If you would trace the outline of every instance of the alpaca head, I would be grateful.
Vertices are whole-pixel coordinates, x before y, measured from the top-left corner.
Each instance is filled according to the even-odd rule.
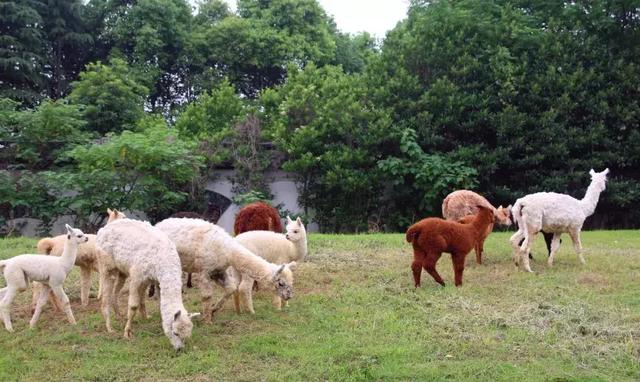
[[[296,261],[284,264],[275,269],[272,279],[274,285],[278,296],[285,300],[289,300],[293,295],[293,275],[292,271],[296,266]]]
[[[116,220],[122,219],[126,218],[126,215],[116,209],[112,210],[109,208],[107,208],[108,217],[107,224],[108,224]]]
[[[171,324],[171,332],[169,336],[170,341],[175,350],[180,350],[184,348],[184,343],[186,339],[190,337],[192,333],[193,325],[191,319],[201,314],[199,313],[192,313],[190,314],[179,309],[174,315],[173,320]]]
[[[288,240],[295,243],[306,237],[306,231],[304,226],[299,216],[294,222],[288,215],[287,218],[286,233],[285,235]]]
[[[509,226],[511,223],[511,214],[510,212],[511,206],[509,206],[505,208],[500,205],[496,210],[495,212],[496,222],[502,225]]]
[[[85,243],[90,239],[80,230],[75,228],[72,228],[70,225],[66,224],[65,226],[67,231],[67,239],[72,242],[76,244],[80,244]]]
[[[591,177],[591,185],[594,186],[595,190],[599,192],[600,192],[604,191],[606,187],[607,175],[609,173],[609,169],[607,167],[605,170],[599,173],[596,173],[592,168],[589,173]]]

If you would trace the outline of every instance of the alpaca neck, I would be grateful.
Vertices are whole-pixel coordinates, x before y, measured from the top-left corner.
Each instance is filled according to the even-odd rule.
[[[593,181],[589,186],[584,197],[580,202],[582,208],[585,216],[589,216],[593,214],[599,199],[599,197],[602,191],[597,189]]]
[[[246,273],[252,278],[258,280],[266,280],[271,278],[273,265],[262,258],[254,254],[239,244],[236,244],[233,253],[230,257],[230,264],[241,273]]]
[[[298,261],[302,261],[306,259],[308,249],[306,236],[304,236],[294,244],[294,247],[295,245],[298,256]]]
[[[78,249],[78,244],[73,240],[68,237],[65,242],[62,255],[59,260],[61,265],[68,273],[72,268],[75,262]]]
[[[479,237],[483,236],[484,232],[489,225],[493,222],[493,214],[491,210],[485,209],[480,209],[476,217],[471,225],[472,225],[474,229],[477,236]]]

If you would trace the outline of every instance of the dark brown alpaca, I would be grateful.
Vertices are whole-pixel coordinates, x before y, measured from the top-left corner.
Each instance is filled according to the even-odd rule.
[[[236,236],[244,232],[258,230],[263,230],[272,231],[278,233],[282,233],[283,230],[279,213],[275,208],[263,202],[255,202],[245,205],[238,213],[234,225],[234,232]]]
[[[462,224],[457,222],[444,220],[440,218],[426,218],[409,227],[406,233],[406,240],[414,245],[414,260],[411,266],[416,287],[420,286],[421,271],[423,267],[435,280],[444,287],[444,282],[436,269],[436,264],[444,251],[451,254],[455,277],[455,286],[461,286],[466,255],[473,249],[482,238],[488,227],[494,220],[494,213],[490,209],[483,206],[477,206],[479,211],[473,220],[468,224]]]

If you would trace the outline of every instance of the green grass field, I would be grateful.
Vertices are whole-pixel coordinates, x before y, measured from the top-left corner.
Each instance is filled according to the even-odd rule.
[[[136,319],[133,340],[122,339],[123,322],[115,321],[116,334],[107,334],[95,298],[87,308],[80,307],[77,268],[64,285],[71,299],[78,326],[69,326],[62,313],[54,313],[49,305],[35,330],[28,329],[30,292],[22,293],[15,301],[12,312],[15,334],[0,330],[0,380],[77,380],[118,381],[122,380],[255,381],[465,380],[544,381],[619,381],[640,379],[640,231],[602,231],[582,233],[587,265],[581,266],[566,236],[553,268],[547,268],[543,239],[539,237],[534,248],[533,275],[517,270],[513,265],[507,240],[510,233],[493,233],[487,241],[485,264],[476,266],[473,254],[468,255],[463,287],[454,288],[450,257],[444,254],[437,267],[448,285],[443,289],[424,272],[422,289],[414,290],[410,269],[412,250],[401,234],[357,235],[310,235],[310,258],[296,271],[296,294],[284,312],[273,311],[268,294],[261,292],[254,297],[256,316],[234,314],[231,301],[209,326],[196,320],[193,335],[184,352],[175,353],[162,332],[157,302],[149,303],[150,319]],[[0,240],[0,259],[34,250],[36,241],[31,239]],[[199,307],[198,291],[192,288],[185,296],[187,309],[197,311]]]

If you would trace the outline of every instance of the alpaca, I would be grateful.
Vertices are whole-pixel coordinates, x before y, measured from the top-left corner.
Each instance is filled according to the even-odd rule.
[[[195,212],[185,211],[178,212],[171,215],[170,218],[187,218],[200,219],[208,221],[215,224],[219,219],[221,214],[220,209],[216,207],[213,203],[209,202],[207,204],[207,209],[204,214],[200,214]],[[187,281],[186,285],[188,289],[193,287],[192,278],[192,273],[187,273]],[[155,290],[155,285],[151,285],[149,292],[149,297],[153,297]]]
[[[81,293],[81,306],[87,306],[89,301],[89,292],[91,284],[91,272],[99,272],[99,263],[98,258],[102,255],[95,245],[96,235],[86,234],[88,238],[88,242],[79,246],[75,262],[76,266],[80,267]],[[59,256],[63,253],[66,237],[66,235],[60,235],[52,238],[43,238],[37,244],[37,249],[39,254]],[[42,283],[34,282],[32,286],[32,310],[34,310],[39,296],[42,289]],[[107,224],[118,219],[126,218],[125,214],[117,210],[112,210],[108,208],[107,211],[108,217]],[[50,292],[50,299],[53,305],[56,310],[61,310],[61,304],[52,292]],[[101,299],[102,289],[102,284],[100,279],[99,281],[97,299]]]
[[[63,252],[60,257],[52,257],[44,255],[20,255],[0,262],[0,271],[4,270],[4,276],[8,286],[0,290],[0,312],[3,318],[5,327],[9,332],[13,331],[10,315],[10,308],[13,300],[17,293],[26,290],[30,280],[42,282],[44,286],[41,292],[34,312],[30,322],[30,328],[34,327],[38,320],[42,310],[48,299],[50,289],[62,303],[62,307],[66,314],[69,321],[72,325],[76,324],[70,305],[69,300],[63,288],[63,284],[75,261],[79,245],[88,241],[87,236],[80,230],[66,225],[67,233]]]
[[[248,204],[239,211],[236,217],[234,225],[234,234],[238,235],[245,232],[257,230],[272,231],[278,233],[282,233],[282,226],[280,216],[277,209],[263,202],[259,201]]]
[[[609,168],[599,173],[590,169],[591,182],[582,200],[578,200],[568,195],[555,193],[544,192],[531,194],[517,200],[512,210],[514,219],[517,221],[519,229],[510,239],[514,254],[514,261],[517,267],[521,261],[526,271],[532,272],[529,261],[529,253],[536,234],[542,230],[554,234],[551,246],[551,252],[547,263],[551,267],[560,244],[560,237],[562,233],[569,233],[575,250],[581,263],[585,264],[580,237],[580,232],[586,218],[594,213],[601,192],[605,190]],[[524,237],[524,242],[520,243]]]
[[[476,261],[480,265],[482,262],[483,246],[484,242],[493,229],[495,221],[496,223],[507,226],[511,225],[510,212],[511,205],[504,209],[501,205],[496,209],[482,196],[474,192],[467,190],[459,190],[451,193],[443,200],[442,209],[442,215],[447,220],[457,221],[464,224],[471,222],[474,218],[467,217],[478,214],[477,205],[484,206],[492,210],[496,218],[487,228],[480,239],[475,245]]]
[[[236,236],[235,240],[252,252],[272,263],[277,264],[284,264],[293,261],[301,261],[305,260],[307,253],[307,243],[306,230],[299,217],[294,221],[287,217],[286,235],[269,231],[249,231]],[[240,307],[239,311],[246,310],[252,314],[256,314],[253,308],[252,295],[252,288],[254,284],[254,280],[247,274],[243,274],[239,277],[235,277],[241,280],[238,291],[235,295],[236,306]],[[273,304],[277,310],[281,310],[282,304],[282,300],[278,295],[274,295]]]
[[[156,227],[167,235],[176,245],[182,264],[182,270],[188,272],[199,273],[203,316],[206,323],[210,322],[212,316],[236,290],[240,280],[235,280],[227,269],[232,266],[242,274],[246,274],[262,283],[271,286],[284,301],[292,297],[293,289],[292,282],[293,278],[291,270],[295,263],[279,266],[268,262],[242,246],[221,228],[204,220],[183,218],[170,218],[157,223]],[[211,303],[214,282],[222,285],[225,291],[223,296],[213,307]]]
[[[472,222],[468,224],[463,224],[438,218],[429,218],[421,220],[410,227],[406,233],[406,241],[413,244],[414,252],[414,260],[411,266],[416,287],[420,286],[421,271],[423,267],[435,280],[444,287],[444,282],[436,269],[436,264],[443,252],[451,253],[455,277],[455,286],[461,286],[465,260],[467,254],[483,236],[488,226],[493,223],[495,216],[491,209],[483,205],[477,205],[479,211]]]
[[[176,351],[182,349],[185,341],[191,334],[193,325],[191,319],[199,314],[189,314],[184,307],[182,299],[182,287],[180,258],[172,241],[162,232],[148,223],[131,219],[119,219],[108,224],[99,230],[97,236],[97,246],[107,255],[102,263],[103,271],[101,275],[103,284],[102,311],[108,332],[112,332],[110,317],[110,309],[112,305],[117,312],[117,297],[126,277],[129,277],[129,294],[127,320],[124,331],[124,338],[132,338],[132,321],[138,309],[145,317],[144,294],[146,288],[151,282],[158,281],[160,286],[160,306],[163,330]],[[116,283],[114,288],[114,278]]]

